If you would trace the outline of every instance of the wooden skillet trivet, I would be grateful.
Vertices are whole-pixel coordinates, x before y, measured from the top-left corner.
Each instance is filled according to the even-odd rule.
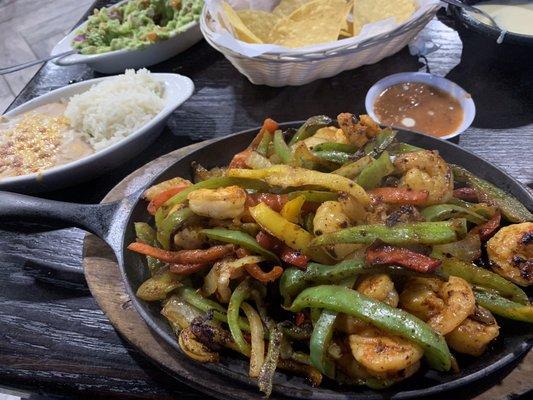
[[[83,260],[86,279],[92,294],[115,328],[125,339],[162,368],[175,376],[180,377],[193,386],[199,385],[191,382],[192,375],[190,369],[185,369],[176,355],[176,351],[157,338],[152,332],[132,306],[124,286],[118,265],[110,248],[102,241],[93,235],[89,234],[84,239]],[[174,163],[177,158],[190,153],[197,148],[199,144],[193,144],[165,155],[147,164],[131,174],[122,181],[104,198],[103,202],[109,202],[121,199],[127,195],[145,186],[146,182]],[[533,376],[533,352],[529,352],[514,370],[502,380],[486,391],[474,398],[478,400],[491,400],[504,399],[511,395],[516,395],[525,393],[532,389],[531,377]],[[258,392],[254,393],[245,388],[239,389],[232,385],[231,394],[225,391],[223,378],[218,382],[211,375],[202,390],[215,395],[222,395],[239,398],[262,398]]]

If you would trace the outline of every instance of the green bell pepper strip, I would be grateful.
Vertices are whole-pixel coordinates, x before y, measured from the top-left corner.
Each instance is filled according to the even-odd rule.
[[[161,245],[163,249],[168,250],[170,249],[172,234],[177,230],[190,218],[195,214],[187,207],[178,210],[167,216],[157,227],[157,239]]]
[[[447,276],[438,271],[434,274],[421,273],[398,266],[367,266],[364,259],[352,259],[343,261],[335,265],[318,264],[313,262],[309,263],[305,271],[293,267],[286,268],[279,282],[279,287],[280,293],[284,301],[284,306],[288,307],[294,297],[310,285],[317,284],[336,284],[344,280],[361,274],[372,273],[384,273],[398,275],[402,275],[424,277],[432,276],[447,280]]]
[[[328,349],[333,335],[335,322],[337,317],[337,312],[331,311],[326,309],[322,311],[314,326],[313,332],[310,341],[310,361],[312,365],[325,375],[333,379],[335,378],[335,365],[328,356]],[[342,281],[341,285],[345,287],[351,288],[355,282],[355,276]]]
[[[295,191],[288,193],[288,198],[291,200],[295,198],[300,196],[304,196],[306,201],[311,202],[316,202],[321,203],[327,201],[334,201],[338,199],[338,194],[336,193],[323,191],[313,190],[306,190],[304,191]]]
[[[235,185],[245,189],[252,189],[260,191],[266,191],[270,188],[266,183],[255,179],[232,177],[214,177],[203,181],[202,181],[188,187],[165,202],[162,208],[164,207],[167,209],[183,202],[187,199],[188,194],[198,189],[213,189]]]
[[[530,304],[524,305],[509,300],[496,294],[484,291],[475,290],[474,294],[476,298],[476,302],[481,306],[487,309],[493,313],[502,317],[523,322],[533,323],[533,306]]]
[[[323,310],[320,315],[314,326],[313,332],[310,341],[310,363],[322,373],[330,378],[334,379],[335,375],[335,365],[327,354],[327,349],[332,338],[337,314],[336,312],[328,310]]]
[[[304,122],[293,136],[289,142],[289,145],[292,145],[299,141],[304,140],[309,137],[313,135],[321,128],[326,127],[332,124],[333,120],[329,117],[324,115],[317,115],[310,118]]]
[[[391,155],[398,155],[411,152],[415,152],[424,150],[424,149],[402,142],[398,142],[392,144],[389,149]]]
[[[473,223],[477,225],[481,224],[487,221],[486,218],[466,208],[457,205],[451,204],[439,204],[437,205],[433,205],[425,208],[421,211],[421,215],[428,221],[440,221],[452,218],[464,217],[468,221]]]
[[[367,155],[355,161],[344,165],[338,169],[333,171],[332,173],[346,177],[352,179],[356,177],[369,165],[374,161],[374,158],[369,155]]]
[[[348,153],[340,151],[333,151],[329,150],[331,151],[314,151],[313,154],[322,159],[325,160],[338,164],[344,164],[351,160],[352,155]]]
[[[316,214],[317,213],[309,213],[305,215],[303,219],[303,225],[304,229],[308,231],[310,233],[314,233],[314,218]]]
[[[212,229],[205,229],[201,231],[204,234],[209,238],[215,240],[238,245],[256,254],[262,255],[265,258],[278,263],[280,262],[279,258],[273,253],[261,247],[257,241],[250,235],[245,232],[220,228],[214,228]]]
[[[362,150],[364,156],[369,155],[375,158],[381,154],[389,145],[393,143],[397,132],[390,129],[383,129],[375,138],[364,146]]]
[[[250,346],[244,338],[239,321],[240,319],[239,314],[242,303],[250,298],[256,299],[256,303],[260,303],[259,298],[265,293],[260,293],[256,286],[250,284],[250,280],[246,279],[239,284],[232,294],[228,305],[227,316],[227,323],[233,338],[240,352],[246,355],[250,355]]]
[[[272,140],[272,136],[270,132],[266,130],[265,130],[262,137],[260,142],[257,147],[256,151],[260,154],[266,157],[268,156],[269,147]]]
[[[283,164],[290,164],[292,159],[292,153],[290,148],[285,142],[282,131],[277,129],[274,134],[273,142],[275,154],[279,157]]]
[[[297,326],[289,321],[284,321],[278,324],[283,333],[287,336],[293,339],[300,340],[307,340],[311,338],[312,330],[310,324],[306,324],[301,326]]]
[[[156,237],[156,232],[149,224],[140,222],[135,222],[134,225],[135,230],[137,239],[142,242],[150,245],[155,247],[159,246]],[[153,257],[146,256],[148,267],[152,276],[163,266],[165,265],[165,263]]]
[[[384,177],[391,174],[395,170],[394,166],[390,160],[389,153],[385,150],[381,155],[370,164],[362,170],[357,178],[356,182],[366,190],[372,189],[378,186]]]
[[[518,223],[520,222],[533,221],[533,214],[521,203],[514,197],[508,194],[503,190],[480,178],[463,168],[459,166],[451,164],[454,179],[460,182],[466,183],[475,190],[480,202],[485,202],[498,207],[505,218],[511,222]]]
[[[440,371],[448,371],[451,366],[451,355],[443,336],[437,333],[424,322],[416,317],[400,309],[394,308],[382,302],[377,301],[365,296],[354,290],[333,285],[324,285],[306,289],[297,297],[290,308],[291,312],[298,312],[305,308],[320,308],[347,314],[372,324],[378,328],[419,344],[424,350],[426,358],[433,368]]]
[[[379,239],[387,244],[400,245],[421,244],[430,245],[454,242],[465,236],[467,232],[466,220],[463,218],[437,222],[420,222],[397,225],[392,227],[388,227],[384,225],[364,225],[343,229],[333,233],[325,234],[314,239],[309,246],[319,246],[344,243],[353,243],[370,244]]]
[[[432,257],[439,258],[442,262],[440,269],[443,273],[459,277],[474,285],[477,285],[486,288],[496,290],[502,296],[510,298],[513,301],[522,304],[528,304],[529,300],[527,295],[521,288],[497,274],[490,271],[467,262],[462,261],[455,258],[448,258],[444,255],[433,252]]]
[[[485,203],[471,203],[457,198],[453,198],[449,200],[450,205],[451,204],[462,207],[483,217],[487,220],[493,217],[496,212],[497,212],[497,208],[489,205]]]
[[[324,142],[326,143],[321,143],[313,147],[312,151],[313,150],[317,152],[325,151],[329,151],[349,153],[353,153],[357,150],[357,146],[351,144],[332,142]]]

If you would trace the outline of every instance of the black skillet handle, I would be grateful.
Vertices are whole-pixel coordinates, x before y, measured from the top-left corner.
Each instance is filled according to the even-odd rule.
[[[116,253],[118,247],[116,231],[118,210],[123,206],[126,199],[118,202],[103,204],[78,204],[49,200],[8,192],[0,191],[0,227],[4,226],[6,222],[14,223],[21,222],[32,222],[45,224],[60,228],[75,227],[83,229],[96,235],[108,243]],[[52,266],[47,266],[51,269],[59,269]],[[84,272],[80,269],[72,272]],[[46,262],[42,265],[46,267]]]

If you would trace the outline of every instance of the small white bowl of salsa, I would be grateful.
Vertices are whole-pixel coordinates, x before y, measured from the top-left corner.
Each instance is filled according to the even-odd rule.
[[[372,86],[368,92],[365,101],[366,113],[382,125],[416,132],[445,139],[449,139],[462,133],[472,124],[476,112],[474,103],[469,93],[456,84],[447,79],[427,73],[417,72],[409,72],[390,75],[382,79]]]

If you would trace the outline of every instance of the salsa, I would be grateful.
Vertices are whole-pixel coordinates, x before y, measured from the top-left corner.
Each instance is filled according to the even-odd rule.
[[[88,21],[85,27],[77,31],[77,35],[72,42],[73,47],[83,54],[97,54],[122,49],[140,49],[154,42],[165,40],[177,33],[186,25],[193,21],[197,21],[203,6],[203,0],[130,0],[122,5],[94,10],[93,15],[89,16]]]
[[[417,131],[439,137],[447,135],[456,131],[463,121],[464,113],[458,100],[446,92],[427,84],[415,82],[404,82],[385,89],[379,96],[374,105],[374,110],[381,124]]]

